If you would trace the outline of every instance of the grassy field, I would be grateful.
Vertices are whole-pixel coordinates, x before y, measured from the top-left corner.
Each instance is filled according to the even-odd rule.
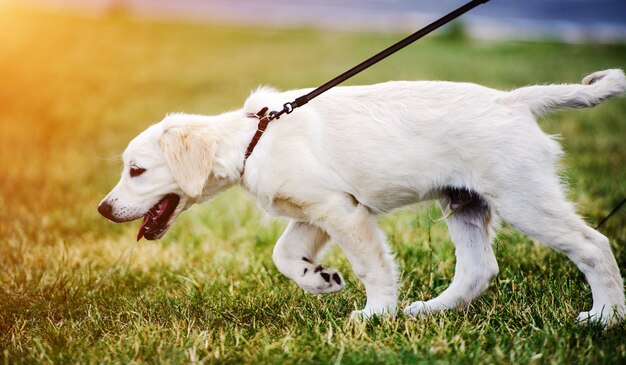
[[[181,217],[162,242],[134,242],[137,224],[114,225],[98,215],[96,205],[115,183],[120,171],[119,155],[132,137],[168,112],[215,113],[239,107],[250,90],[263,83],[283,88],[316,86],[397,39],[398,35],[247,29],[216,26],[144,22],[125,19],[82,19],[0,9],[0,358],[5,364],[60,363],[410,363],[624,363],[626,359],[626,322],[607,330],[575,324],[576,314],[591,307],[591,294],[580,272],[564,256],[543,247],[505,226],[494,244],[501,272],[486,294],[467,309],[415,320],[403,317],[354,324],[346,319],[351,311],[364,305],[365,294],[340,251],[334,247],[325,262],[339,268],[348,282],[345,291],[329,296],[308,296],[278,272],[271,261],[272,246],[286,223],[266,218],[242,189],[231,189],[207,205],[195,207]],[[429,38],[372,68],[349,83],[359,84],[398,79],[439,79],[476,82],[501,89],[547,82],[577,82],[590,71],[626,66],[626,46],[565,45],[550,43],[489,43]],[[593,226],[626,195],[626,100],[612,100],[591,110],[558,112],[540,122],[545,131],[561,134],[566,154],[564,176],[570,184],[570,197]],[[440,215],[433,206],[426,204],[397,211],[380,219],[401,266],[401,304],[438,295],[452,279],[454,258],[444,223],[432,223]],[[600,230],[610,238],[622,273],[626,277],[626,210],[622,210]]]

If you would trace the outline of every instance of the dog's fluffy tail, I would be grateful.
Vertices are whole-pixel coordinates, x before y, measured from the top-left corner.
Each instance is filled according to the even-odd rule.
[[[611,97],[623,95],[626,91],[626,77],[621,69],[610,69],[593,73],[587,76],[582,80],[582,84],[549,85],[541,86],[533,86],[525,87],[510,91],[502,99],[504,102],[521,105],[525,105],[536,117],[554,109],[565,108],[577,108],[592,107]]]

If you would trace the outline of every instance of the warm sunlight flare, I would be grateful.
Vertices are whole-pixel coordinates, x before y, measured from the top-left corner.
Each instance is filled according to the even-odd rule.
[[[626,363],[625,322],[608,331],[575,323],[574,317],[591,303],[592,296],[585,279],[564,255],[548,250],[506,225],[498,231],[493,248],[500,270],[483,297],[459,311],[414,319],[402,315],[361,324],[346,319],[353,310],[364,308],[366,293],[341,250],[334,246],[322,265],[340,270],[346,285],[341,295],[311,296],[282,276],[272,261],[274,245],[287,223],[270,219],[242,189],[230,189],[208,204],[184,212],[161,241],[134,241],[141,221],[113,224],[99,215],[97,205],[117,182],[122,171],[120,156],[132,138],[168,114],[180,112],[210,115],[240,108],[247,96],[261,84],[283,89],[314,87],[408,34],[393,28],[360,30],[310,26],[272,27],[198,19],[151,17],[129,12],[58,11],[48,7],[24,6],[15,0],[0,0],[0,364],[70,363],[236,363],[240,364],[325,363],[361,364],[368,363]],[[561,43],[557,38],[517,41],[476,39],[469,23],[430,36],[361,74],[348,84],[372,84],[392,80],[444,80],[476,83],[503,90],[550,82],[579,83],[583,76],[600,69],[626,68],[626,46],[622,41]],[[567,198],[575,203],[577,210],[592,227],[626,196],[626,98],[612,99],[595,108],[561,112],[539,119],[540,129],[557,136],[566,153],[562,179],[568,183]],[[379,217],[380,226],[399,263],[399,305],[406,306],[415,298],[433,299],[444,291],[454,276],[456,257],[438,206],[424,203]],[[608,238],[622,275],[626,274],[626,210],[620,210],[599,231]],[[341,1],[351,15],[360,6],[409,2]],[[168,5],[175,2],[142,0],[135,3]],[[251,6],[259,2],[238,0],[229,3]]]

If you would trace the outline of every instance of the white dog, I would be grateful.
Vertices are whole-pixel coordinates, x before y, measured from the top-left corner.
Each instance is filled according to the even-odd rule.
[[[98,210],[113,222],[125,222],[144,217],[137,238],[160,239],[178,215],[193,204],[203,202],[237,183],[254,195],[267,212],[292,219],[275,246],[273,258],[278,270],[308,292],[318,294],[340,291],[345,282],[337,271],[317,265],[318,254],[331,238],[340,245],[366,290],[367,302],[364,309],[352,313],[361,316],[395,314],[398,294],[397,269],[383,233],[378,226],[375,215],[427,199],[439,199],[456,251],[456,272],[450,287],[435,299],[411,303],[404,311],[412,316],[466,305],[484,292],[499,269],[491,246],[492,228],[500,218],[521,231],[568,256],[586,276],[593,293],[593,309],[578,316],[580,320],[598,320],[608,324],[626,315],[623,282],[607,238],[584,223],[564,196],[555,165],[562,152],[558,143],[539,129],[535,117],[553,109],[590,107],[626,91],[626,78],[620,69],[596,72],[584,78],[582,84],[531,86],[505,92],[467,83],[435,82],[391,82],[375,85],[334,88],[297,111],[271,123],[246,163],[243,155],[256,129],[258,120],[249,116],[265,106],[275,109],[309,90],[281,92],[262,87],[248,98],[243,109],[212,117],[180,114],[168,116],[132,140],[123,155],[124,167],[120,181],[101,203]]]

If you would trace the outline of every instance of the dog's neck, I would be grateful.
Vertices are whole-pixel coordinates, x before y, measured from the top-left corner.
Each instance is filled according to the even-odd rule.
[[[243,177],[244,161],[245,153],[250,141],[256,130],[258,121],[256,118],[249,118],[243,110],[226,113],[216,117],[211,122],[211,133],[215,133],[217,145],[213,164],[212,175],[218,179],[225,179],[231,185],[240,184]]]

